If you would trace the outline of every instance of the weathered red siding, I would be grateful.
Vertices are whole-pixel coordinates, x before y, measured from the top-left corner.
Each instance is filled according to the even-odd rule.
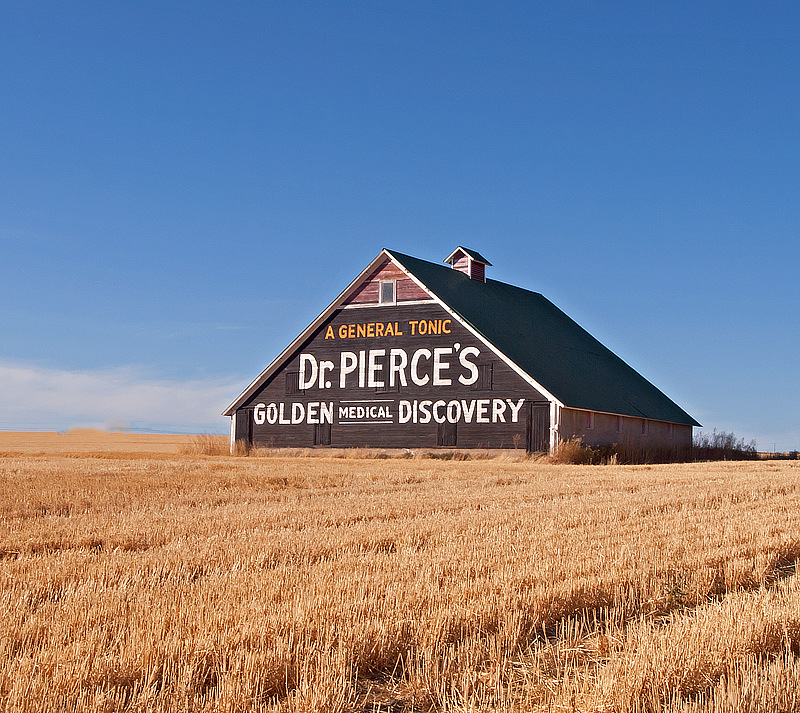
[[[485,279],[485,264],[472,260],[463,252],[457,251],[454,257],[456,258],[452,263],[453,268],[467,275],[472,279],[483,282]]]
[[[453,268],[460,271],[464,273],[468,273],[469,258],[464,252],[459,252],[458,255],[460,255],[453,263]]]
[[[429,300],[430,296],[423,290],[399,268],[387,259],[344,304],[377,304],[379,299],[379,284],[381,280],[396,280],[396,294],[398,302],[406,301]]]

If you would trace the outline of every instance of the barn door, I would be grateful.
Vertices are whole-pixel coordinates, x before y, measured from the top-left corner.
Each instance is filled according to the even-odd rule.
[[[331,423],[323,423],[315,425],[314,436],[314,445],[322,445],[329,446],[331,443]]]
[[[453,447],[457,445],[457,429],[456,424],[445,421],[445,422],[439,424],[437,436],[437,445],[444,447]]]
[[[548,453],[550,444],[550,402],[533,402],[531,410],[530,423],[530,440],[528,450],[534,452],[541,452]]]
[[[243,443],[248,450],[253,444],[253,409],[241,409],[236,412],[235,421],[235,429],[234,438],[237,443]]]

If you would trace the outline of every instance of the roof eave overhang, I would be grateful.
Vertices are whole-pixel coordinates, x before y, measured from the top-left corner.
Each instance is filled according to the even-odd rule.
[[[694,419],[688,414],[686,419],[678,420],[671,420],[663,418],[657,418],[645,415],[641,412],[637,415],[626,413],[605,410],[583,406],[573,406],[565,403],[564,408],[574,411],[591,412],[612,416],[618,416],[626,418],[631,418],[644,419],[651,421],[687,426],[698,427],[702,428],[702,425]]]

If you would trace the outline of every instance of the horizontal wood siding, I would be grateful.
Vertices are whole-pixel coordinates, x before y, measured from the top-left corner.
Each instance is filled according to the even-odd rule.
[[[464,252],[458,251],[454,257],[454,260],[452,264],[453,268],[457,270],[466,274],[468,273],[470,259]]]
[[[422,305],[367,307],[356,310],[338,310],[297,351],[243,406],[254,416],[252,439],[255,446],[290,447],[311,447],[319,437],[315,422],[321,418],[321,403],[332,406],[330,441],[331,447],[436,447],[441,438],[440,425],[432,416],[427,423],[420,402],[428,402],[429,413],[437,403],[436,415],[455,421],[456,448],[525,448],[529,441],[530,403],[546,399],[438,305],[434,303]],[[306,355],[307,378],[312,372],[310,357],[318,365],[315,381],[299,394],[286,395],[286,373],[301,372],[301,353]],[[389,362],[391,349],[401,350],[406,357],[406,384],[389,388]],[[474,374],[466,364],[491,365],[491,383],[478,390],[459,381],[459,375],[468,381]],[[366,365],[362,386],[359,382],[360,367],[345,375],[345,388],[341,388],[342,366],[349,367],[348,357],[343,351],[353,355]],[[428,383],[421,385],[413,383],[410,363],[419,352],[416,374]],[[400,409],[412,414],[416,403],[417,421],[400,422]],[[368,385],[370,351],[373,350],[373,386]],[[434,362],[439,358],[439,385],[434,385]],[[328,362],[320,385],[319,365]],[[399,365],[401,356],[395,353],[395,363]],[[509,399],[516,409],[516,423]],[[293,414],[298,423],[279,423],[292,420]],[[385,350],[381,356],[375,350]]]
[[[454,254],[452,264],[453,268],[467,275],[472,279],[483,282],[485,281],[485,264],[471,259],[467,254],[462,251],[458,251]]]
[[[396,297],[398,302],[406,301],[431,300],[430,296],[423,290],[398,267],[387,259],[344,304],[377,304],[379,300],[379,284],[381,280],[396,280]]]
[[[560,438],[565,441],[575,438],[580,439],[585,445],[596,446],[616,444],[622,453],[630,453],[642,452],[643,458],[649,454],[656,460],[682,460],[689,456],[692,443],[692,426],[648,419],[645,433],[642,427],[643,419],[633,417],[595,412],[591,419],[587,419],[587,411],[565,408],[561,412],[561,421],[559,431]]]

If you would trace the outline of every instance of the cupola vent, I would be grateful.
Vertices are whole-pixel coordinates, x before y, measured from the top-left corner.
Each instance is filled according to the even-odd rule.
[[[486,282],[485,271],[486,266],[493,266],[485,258],[475,251],[460,246],[443,261],[450,264],[453,269],[463,272],[472,279],[481,282]]]

